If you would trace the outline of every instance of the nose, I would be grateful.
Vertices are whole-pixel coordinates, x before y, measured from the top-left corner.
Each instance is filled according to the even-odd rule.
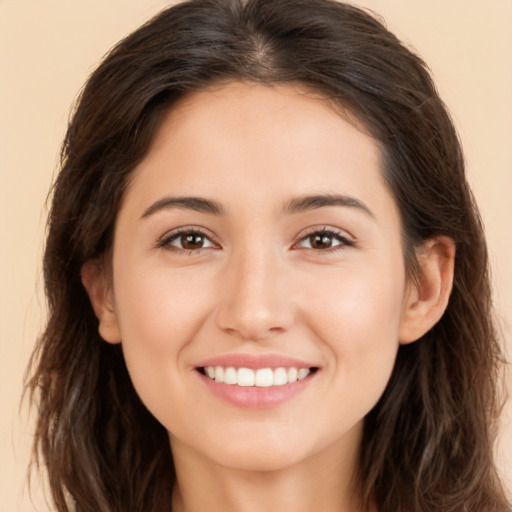
[[[227,266],[226,273],[222,284],[223,288],[222,299],[218,309],[216,319],[218,327],[243,339],[258,341],[272,337],[289,329],[294,320],[294,312],[292,291],[287,284],[287,274],[284,267],[284,262],[277,256],[270,251],[261,250],[255,253],[240,255]]]

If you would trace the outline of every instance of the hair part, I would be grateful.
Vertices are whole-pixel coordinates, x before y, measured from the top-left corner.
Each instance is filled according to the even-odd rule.
[[[492,459],[492,446],[500,403],[496,387],[501,355],[492,312],[487,252],[480,218],[465,177],[464,162],[457,134],[423,62],[392,35],[377,18],[353,6],[328,0],[190,0],[165,10],[115,46],[90,77],[79,99],[62,148],[60,172],[54,185],[44,260],[44,277],[50,318],[33,354],[27,387],[39,410],[34,446],[35,462],[46,465],[53,501],[58,512],[125,512],[129,510],[159,511],[170,507],[174,473],[167,433],[140,401],[129,378],[120,346],[107,345],[98,335],[98,323],[79,275],[84,262],[106,255],[111,248],[116,217],[133,170],[144,157],[166,112],[183,96],[225,81],[253,81],[264,85],[299,84],[353,116],[381,146],[384,177],[398,205],[402,221],[406,264],[411,275],[418,275],[415,248],[427,239],[444,234],[456,242],[457,252],[453,291],[444,317],[422,340],[399,349],[396,365],[384,395],[365,420],[358,484],[365,507],[375,502],[380,512],[469,511],[505,512],[509,510]]]

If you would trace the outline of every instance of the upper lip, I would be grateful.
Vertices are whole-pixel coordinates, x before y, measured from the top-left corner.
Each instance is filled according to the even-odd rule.
[[[238,368],[242,367],[251,369],[268,368],[274,369],[279,367],[314,368],[318,368],[318,365],[291,357],[275,354],[262,354],[258,355],[250,354],[234,353],[236,354],[228,354],[207,359],[196,366],[200,368],[211,366],[233,367]]]

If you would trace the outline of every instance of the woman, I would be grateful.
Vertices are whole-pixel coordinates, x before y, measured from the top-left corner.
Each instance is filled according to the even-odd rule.
[[[47,466],[53,500],[58,511],[266,510],[421,511],[509,511],[492,460],[492,436],[499,403],[495,388],[500,353],[492,320],[486,250],[478,214],[464,176],[463,158],[453,126],[423,64],[375,19],[354,7],[325,0],[194,0],[166,10],[116,46],[89,79],[78,103],[63,147],[62,168],[55,184],[45,258],[45,278],[50,310],[49,322],[36,351],[29,388],[39,396],[39,414],[35,450]]]

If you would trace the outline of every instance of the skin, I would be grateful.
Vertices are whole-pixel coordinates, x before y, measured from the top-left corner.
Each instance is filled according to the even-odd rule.
[[[427,242],[417,252],[423,274],[414,285],[408,281],[404,264],[400,219],[394,199],[382,179],[378,143],[323,102],[297,87],[231,83],[187,96],[167,115],[147,155],[134,173],[116,222],[111,276],[97,260],[84,265],[82,277],[100,322],[100,334],[109,343],[121,343],[133,384],[149,410],[167,428],[177,473],[173,511],[356,511],[361,509],[353,486],[364,417],[377,402],[388,382],[400,343],[413,342],[437,322],[445,308],[452,285],[454,243],[441,237]],[[278,406],[256,409],[235,406],[210,392],[196,368],[202,360],[228,354],[275,354],[301,359],[318,368],[300,393]],[[192,197],[214,201],[223,212],[205,212],[170,203],[169,198]],[[350,197],[349,203],[297,208],[297,199],[313,195]],[[205,238],[191,249],[182,249],[184,239],[172,234],[181,228],[200,230]],[[325,244],[316,245],[312,233],[327,235]]]

